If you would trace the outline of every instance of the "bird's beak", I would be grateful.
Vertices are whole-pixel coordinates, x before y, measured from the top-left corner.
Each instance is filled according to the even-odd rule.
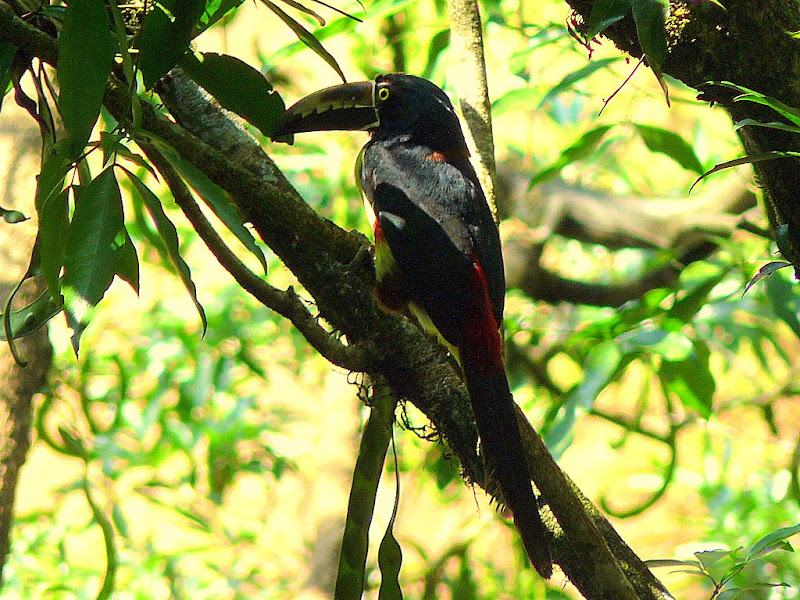
[[[375,128],[380,124],[374,97],[375,82],[366,82],[346,83],[326,88],[310,94],[293,105],[280,117],[271,135],[272,140],[293,143],[293,133],[334,130],[367,130]]]

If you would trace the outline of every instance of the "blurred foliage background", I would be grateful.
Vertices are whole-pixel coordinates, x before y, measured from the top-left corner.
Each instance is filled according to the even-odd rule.
[[[128,228],[142,259],[141,295],[116,284],[85,334],[80,359],[76,361],[60,318],[50,327],[57,354],[49,387],[37,402],[34,444],[22,476],[11,554],[1,598],[95,599],[108,561],[116,567],[115,598],[316,598],[330,595],[359,429],[364,417],[357,379],[328,365],[284,320],[254,302],[220,269],[177,210],[171,210],[208,319],[206,337],[190,300],[162,257],[147,244],[154,234],[144,217]],[[767,224],[757,208],[739,216],[753,226],[711,238],[718,248],[682,271],[679,278],[616,307],[536,300],[524,291],[510,289],[506,315],[509,367],[516,398],[571,478],[612,516],[616,528],[639,555],[648,559],[686,559],[703,550],[748,548],[762,536],[800,521],[800,409],[797,405],[798,294],[784,269],[742,293],[747,283],[776,250],[757,230]],[[541,263],[571,279],[604,286],[619,284],[675,261],[675,248],[617,248],[579,241],[552,230],[544,217],[552,189],[591,191],[601,204],[624,196],[692,212],[695,199],[735,179],[747,186],[748,171],[715,174],[689,189],[703,171],[743,153],[726,114],[694,100],[694,91],[672,84],[669,108],[653,75],[643,67],[614,95],[636,66],[609,46],[593,45],[592,56],[570,36],[566,3],[491,0],[484,2],[485,37],[499,171],[508,191],[499,198],[504,238],[512,240],[526,220],[523,238],[543,244]],[[425,420],[405,406],[395,440],[402,492],[395,533],[405,552],[401,580],[406,597],[456,599],[573,597],[557,576],[548,586],[527,569],[514,530],[502,526],[483,496],[464,488],[455,463],[441,445],[425,440]],[[363,19],[362,24],[329,11],[324,27],[298,14],[338,60],[350,81],[397,69],[428,77],[449,91],[447,9],[439,0],[379,0],[339,7]],[[336,73],[303,45],[269,12],[247,3],[197,40],[199,49],[230,53],[261,69],[287,102],[338,80]],[[338,133],[299,139],[295,146],[265,145],[309,203],[340,226],[368,232],[352,172],[364,134]],[[800,562],[788,551],[751,564],[737,576],[736,586],[763,581],[795,586],[742,592],[746,598],[797,598]],[[714,582],[672,566],[658,571],[676,598],[712,598]],[[394,473],[388,473],[379,493],[374,535],[388,522],[394,495]],[[269,280],[280,286],[293,282],[267,249]],[[20,147],[5,151],[5,178],[13,175]],[[0,136],[11,136],[13,114],[5,110]]]

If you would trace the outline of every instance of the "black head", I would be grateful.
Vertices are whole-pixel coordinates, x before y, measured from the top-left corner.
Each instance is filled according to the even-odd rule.
[[[469,156],[458,118],[448,97],[438,86],[422,78],[404,74],[386,74],[378,76],[374,82],[347,83],[321,90],[304,98],[288,109],[278,122],[272,136],[275,140],[288,140],[294,133],[328,130],[369,130],[375,139],[389,140],[393,138],[427,146],[434,151],[461,156]]]

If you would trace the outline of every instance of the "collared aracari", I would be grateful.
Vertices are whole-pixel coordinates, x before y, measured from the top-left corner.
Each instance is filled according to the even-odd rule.
[[[379,75],[374,82],[347,83],[323,89],[304,98],[286,111],[273,133],[273,139],[287,140],[295,133],[328,130],[366,130],[372,135],[358,159],[357,173],[374,230],[377,299],[386,308],[398,312],[408,307],[426,328],[435,330],[461,364],[474,413],[486,465],[494,472],[532,564],[545,579],[552,575],[552,563],[518,428],[513,401],[503,363],[499,326],[503,316],[505,285],[499,232],[473,167],[457,115],[445,93],[430,81],[405,74]]]

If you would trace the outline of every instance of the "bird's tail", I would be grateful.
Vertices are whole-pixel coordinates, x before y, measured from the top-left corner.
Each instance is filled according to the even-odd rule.
[[[486,370],[484,361],[468,352],[461,352],[461,360],[481,442],[481,448],[487,468],[494,473],[499,484],[506,504],[513,513],[515,525],[521,537],[529,559],[539,574],[547,580],[552,574],[552,562],[544,526],[539,513],[538,504],[531,485],[531,479],[524,453],[522,441],[516,418],[514,404],[505,372],[502,368]]]

